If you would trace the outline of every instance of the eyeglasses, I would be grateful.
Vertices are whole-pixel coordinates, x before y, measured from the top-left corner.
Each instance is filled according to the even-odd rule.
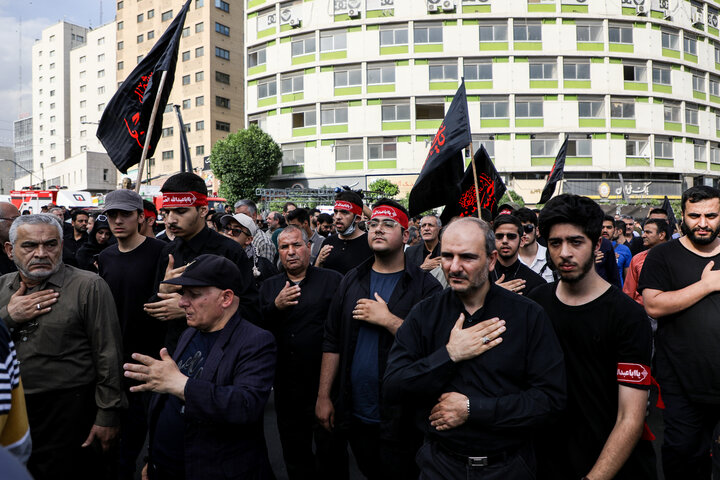
[[[375,230],[381,226],[385,229],[391,230],[395,228],[399,223],[393,220],[387,219],[382,221],[376,220],[371,220],[366,223],[369,229]]]
[[[525,224],[524,226],[523,224],[523,229],[524,233],[531,233],[535,230],[535,226],[532,224]]]
[[[495,235],[496,239],[501,240],[503,240],[506,236],[508,240],[514,240],[518,238],[518,234],[514,233],[496,233]]]
[[[39,320],[32,320],[23,324],[22,328],[19,329],[14,332],[13,333],[12,337],[15,342],[20,342],[18,341],[26,342],[29,336],[35,332],[38,328],[39,324]]]
[[[249,231],[245,230],[241,228],[233,228],[227,227],[223,229],[225,230],[223,231],[234,237],[241,235],[239,234],[244,234],[247,236],[251,236]]]

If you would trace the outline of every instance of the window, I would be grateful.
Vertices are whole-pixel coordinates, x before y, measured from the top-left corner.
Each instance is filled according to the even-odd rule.
[[[515,115],[519,118],[541,118],[543,115],[543,102],[542,98],[528,98],[516,97],[515,102]]]
[[[718,148],[712,148],[711,146],[710,153],[710,162],[714,164],[720,164],[720,149]]]
[[[248,68],[251,68],[260,65],[266,64],[266,50],[263,46],[263,48],[253,51],[248,52]]]
[[[215,31],[220,34],[225,36],[229,36],[230,34],[230,29],[229,27],[224,25],[217,22],[215,22]]]
[[[200,8],[204,6],[204,0],[195,0],[195,9]]]
[[[54,103],[50,103],[50,109],[55,109],[56,104]]]
[[[154,39],[154,32],[155,31],[151,30],[147,32],[146,36],[148,40]]]
[[[173,18],[173,11],[171,10],[169,10],[164,12],[161,15],[161,21],[167,21]]]
[[[163,151],[161,155],[162,156],[162,160],[170,160],[174,158],[174,151],[170,150],[168,151]]]
[[[695,143],[693,147],[694,159],[695,162],[706,162],[706,147],[704,143]]]
[[[311,127],[316,125],[316,112],[313,106],[311,108],[301,111],[293,111],[292,116],[292,128],[300,128]]]
[[[260,99],[275,96],[277,95],[277,84],[276,80],[273,76],[271,79],[258,82],[258,99]]]
[[[195,130],[198,131],[204,130],[204,121],[203,120],[195,122]]]
[[[215,7],[223,11],[228,12],[229,12],[229,4],[226,2],[222,0],[215,0]]]
[[[49,79],[49,83],[52,84],[56,83],[55,82],[55,77],[53,76],[52,75]]]
[[[482,42],[506,42],[508,39],[508,30],[507,23],[481,23],[479,27],[479,40]]]
[[[665,30],[661,31],[662,44],[662,48],[679,51],[679,36],[677,33]]]
[[[709,86],[710,94],[716,96],[720,96],[720,82],[717,78],[711,77],[710,76]]]
[[[50,94],[51,97],[55,96],[55,90],[50,90],[49,94]]]
[[[123,2],[122,0],[117,2],[117,10],[119,10],[123,8],[124,6],[124,0]]]
[[[348,109],[347,104],[331,104],[329,105],[323,105],[321,109],[321,124],[324,125],[348,124]]]
[[[443,41],[443,29],[441,24],[417,24],[414,28],[414,44],[441,44]]]
[[[101,86],[97,88],[99,89],[97,90],[99,95],[101,95],[105,93],[105,86]]]
[[[565,80],[590,80],[590,62],[586,60],[571,60],[565,59],[563,66],[563,76]]]
[[[481,101],[480,106],[481,118],[509,118],[509,106],[507,98],[503,99]]]
[[[382,122],[399,121],[410,121],[410,107],[409,102],[401,103],[386,103],[384,101],[381,108]]]
[[[189,99],[184,99],[182,102],[182,106],[183,110],[190,109],[191,107],[191,100]]]
[[[584,42],[603,43],[603,31],[602,24],[588,24],[586,25],[577,25],[576,30],[576,38],[577,42]]]
[[[189,85],[191,82],[191,76],[189,75],[184,75],[182,78],[182,85]]]
[[[542,34],[541,23],[538,21],[529,21],[515,20],[513,28],[514,41],[532,41],[537,42],[542,40]]]
[[[466,61],[463,68],[464,78],[469,81],[486,80],[492,80],[492,65],[491,61],[481,61],[476,63],[474,62]]]
[[[554,80],[557,78],[556,71],[557,66],[555,62],[534,62],[530,63],[529,68],[529,78],[532,80]]]
[[[448,64],[433,64],[429,65],[429,79],[431,82],[436,81],[456,81],[458,77],[458,70],[457,63],[452,63]]]
[[[119,21],[118,23],[117,21],[117,30],[123,30],[124,26],[124,22],[123,21]]]
[[[692,82],[694,92],[695,91],[701,92],[705,92],[705,81],[704,76],[701,76],[698,74],[693,73]]]
[[[445,110],[444,100],[442,97],[438,98],[427,97],[425,98],[420,98],[416,99],[416,104],[415,108],[416,112],[416,120],[441,120],[444,118]]]
[[[79,88],[79,92],[82,93],[86,92],[86,85],[81,85]]]
[[[117,44],[117,50],[123,50],[124,48],[124,43],[123,41],[119,41]]]
[[[230,52],[227,50],[219,47],[215,47],[215,56],[226,60],[230,60]]]
[[[644,65],[629,65],[627,64],[623,66],[624,81],[635,82],[646,82],[647,80],[646,74],[647,70]]]
[[[80,64],[84,64],[86,61],[86,56],[84,55],[79,58],[79,62]]]
[[[380,45],[381,47],[385,46],[408,45],[408,30],[407,26],[384,26],[379,30]]]
[[[592,140],[584,137],[580,137],[574,138],[570,137],[568,141],[567,156],[574,157],[588,157],[592,156]]]
[[[230,99],[223,97],[219,96],[216,96],[216,106],[229,109],[230,107]]]
[[[673,159],[673,150],[671,141],[658,139],[658,137],[656,137],[654,145],[654,152],[655,158],[662,158]]]
[[[97,108],[100,112],[104,111],[105,107],[105,103],[100,103]]]
[[[611,100],[611,118],[620,118],[631,119],[635,118],[634,102]]]
[[[539,136],[531,140],[531,156],[555,156],[557,152],[557,137],[541,137]]]
[[[204,56],[204,47],[202,46],[195,48],[195,56],[196,58]]]
[[[491,158],[495,158],[495,143],[494,138],[489,135],[472,135],[472,142],[474,147],[474,151],[478,151],[481,145],[484,146],[488,154]]]
[[[612,25],[612,23],[609,27],[609,42],[612,43],[628,44],[632,44],[633,40],[633,28],[632,24],[626,25]]]
[[[55,55],[55,50],[51,50],[49,53],[49,55],[50,57],[54,57]]]
[[[699,126],[698,119],[698,111],[697,106],[693,105],[686,104],[685,111],[685,120],[687,125]]]
[[[117,70],[123,70],[124,68],[124,63],[125,62],[121,61],[117,63]]]
[[[388,160],[397,158],[397,137],[381,137],[379,138],[368,138],[368,160]]]
[[[184,27],[182,31],[182,37],[185,38],[190,36],[190,27]]]
[[[664,111],[664,121],[668,122],[681,123],[681,108],[679,103],[665,102],[663,107]]]
[[[195,149],[195,154],[198,156],[203,156],[205,152],[204,145],[197,145]]]
[[[684,32],[683,37],[683,46],[684,52],[688,54],[697,55],[697,39],[694,37]]]
[[[167,127],[162,129],[162,137],[172,137],[174,132],[173,127]]]
[[[347,49],[347,42],[346,33],[343,29],[338,31],[326,31],[320,33],[320,51],[324,52],[333,51],[341,51]]]
[[[186,52],[182,52],[181,57],[183,62],[186,61],[190,60],[191,56],[190,51],[184,51]]]
[[[717,44],[715,44],[714,47],[714,51],[715,63],[720,63],[720,46]]]
[[[282,155],[283,153],[282,162],[282,166],[300,166],[304,165],[304,152],[305,148],[304,143],[298,144],[284,145],[282,149]]]
[[[395,67],[394,63],[389,65],[376,65],[367,67],[367,81],[368,85],[381,84],[391,84],[395,82]]]
[[[671,68],[668,66],[654,63],[652,71],[653,79],[652,79],[654,84],[671,85]]]
[[[215,73],[215,78],[218,83],[229,84],[230,84],[230,76],[231,75],[217,71]]]
[[[144,34],[140,34],[139,36],[138,34],[136,41],[137,39],[137,43],[142,43],[144,40]]]
[[[137,15],[137,23],[140,23],[144,21],[144,15],[145,14],[141,13]]]
[[[303,91],[304,87],[304,76],[301,72],[300,74],[294,74],[281,76],[281,93],[283,94],[298,93]]]
[[[195,73],[195,80],[196,82],[200,82],[204,80],[204,71],[200,71]]]
[[[356,67],[345,70],[336,70],[334,73],[334,84],[335,88],[347,87],[352,86],[360,86],[362,81],[362,75],[360,67]]]
[[[604,117],[604,99],[601,97],[582,97],[578,99],[578,114],[579,118],[599,118]]]
[[[154,18],[154,9],[149,9],[147,13],[147,18],[149,19]]]
[[[291,54],[293,57],[315,53],[316,49],[316,44],[314,36],[310,36],[291,42]]]
[[[103,54],[99,54],[97,57],[97,61],[99,62],[103,62],[105,58],[105,55]]]
[[[649,157],[649,146],[647,137],[639,138],[631,138],[626,139],[626,156],[645,157]]]
[[[201,106],[204,106],[204,96],[199,96],[195,98],[195,106],[197,107]]]
[[[337,163],[348,162],[355,162],[363,160],[363,146],[362,139],[348,139],[344,140],[337,140],[335,146],[335,159]]]
[[[49,65],[49,69],[54,69],[55,67],[55,63],[50,63]]]
[[[195,25],[195,31],[196,33],[200,33],[204,31],[204,23],[202,22],[200,22]]]

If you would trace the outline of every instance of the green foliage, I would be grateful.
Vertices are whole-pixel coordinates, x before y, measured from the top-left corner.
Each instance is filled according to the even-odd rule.
[[[391,199],[399,194],[399,187],[388,180],[381,178],[369,184],[369,190],[373,192],[379,192],[383,196]]]
[[[219,194],[227,199],[231,205],[236,201],[243,198],[257,200],[255,193],[255,188],[264,188],[271,177],[277,173],[282,157],[281,147],[270,136],[255,125],[251,125],[248,129],[240,130],[215,143],[211,153],[210,160],[213,173],[220,181]]]
[[[498,206],[507,203],[512,203],[517,204],[519,208],[525,207],[525,202],[523,198],[518,194],[512,190],[508,189],[503,196],[499,202]]]

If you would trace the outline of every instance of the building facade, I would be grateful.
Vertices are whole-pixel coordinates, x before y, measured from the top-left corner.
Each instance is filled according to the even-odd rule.
[[[33,167],[33,139],[32,116],[27,117],[15,121],[13,127],[13,141],[15,168],[13,179],[25,176]]]
[[[679,196],[682,189],[695,184],[717,185],[720,172],[720,38],[717,3],[679,0],[343,0],[334,2],[249,0],[246,16],[246,122],[258,124],[282,145],[284,157],[275,185],[332,186],[356,183],[365,188],[374,178],[388,178],[407,191],[422,166],[431,142],[463,76],[466,83],[474,147],[484,144],[509,186],[531,203],[537,200],[565,134],[570,136],[563,191],[610,199],[620,198],[623,192],[633,200]]]
[[[179,124],[172,105],[180,105],[194,169],[199,173],[210,168],[207,159],[215,142],[244,127],[243,98],[244,85],[243,80],[243,6],[241,2],[230,3],[220,0],[192,0],[186,19],[181,39],[175,78],[168,106],[162,115],[163,135],[156,148],[154,156],[146,165],[143,178],[153,184],[162,184],[166,177],[180,170],[180,151]],[[117,2],[116,26],[117,82],[123,81],[164,32],[181,7],[183,2],[166,0],[121,0]],[[128,170],[128,175],[134,182],[138,170]]]

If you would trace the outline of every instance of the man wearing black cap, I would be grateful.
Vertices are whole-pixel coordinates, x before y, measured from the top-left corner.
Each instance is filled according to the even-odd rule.
[[[234,263],[225,258],[214,255],[200,255],[178,276],[163,283],[181,287],[180,305],[186,313],[188,328],[182,333],[173,357],[163,348],[158,359],[134,353],[137,364],[125,364],[126,376],[142,383],[131,388],[131,392],[151,391],[155,393],[150,406],[149,462],[146,466],[148,479],[167,479],[250,478],[262,480],[274,478],[269,463],[263,431],[263,412],[272,387],[276,358],[276,349],[272,334],[246,321],[241,315],[238,287],[244,286],[243,275]]]
[[[139,231],[145,222],[143,198],[132,190],[123,189],[110,192],[105,198],[104,211],[110,228],[118,243],[103,249],[98,258],[99,275],[107,282],[113,295],[122,333],[123,361],[128,362],[132,353],[137,352],[146,355],[156,354],[164,344],[166,325],[143,311],[143,304],[154,294],[154,277],[160,253],[166,244],[161,241],[141,235]],[[133,479],[137,457],[142,449],[147,431],[147,410],[151,395],[145,393],[129,395],[129,408],[121,416],[121,432],[119,478]],[[126,390],[137,383],[126,379],[123,386]]]
[[[176,237],[173,241],[165,246],[161,253],[156,272],[155,282],[158,301],[144,305],[149,314],[162,321],[169,321],[165,346],[172,352],[179,336],[186,326],[183,309],[178,306],[179,294],[169,285],[160,285],[163,279],[168,280],[178,276],[186,265],[202,254],[214,254],[227,258],[237,265],[241,273],[241,283],[237,289],[241,312],[245,318],[254,319],[259,316],[259,309],[257,305],[257,290],[254,284],[249,260],[240,245],[228,238],[206,227],[205,218],[208,212],[207,201],[207,188],[203,179],[193,173],[185,172],[170,176],[161,189],[163,196],[162,210],[165,216],[166,229]]]

